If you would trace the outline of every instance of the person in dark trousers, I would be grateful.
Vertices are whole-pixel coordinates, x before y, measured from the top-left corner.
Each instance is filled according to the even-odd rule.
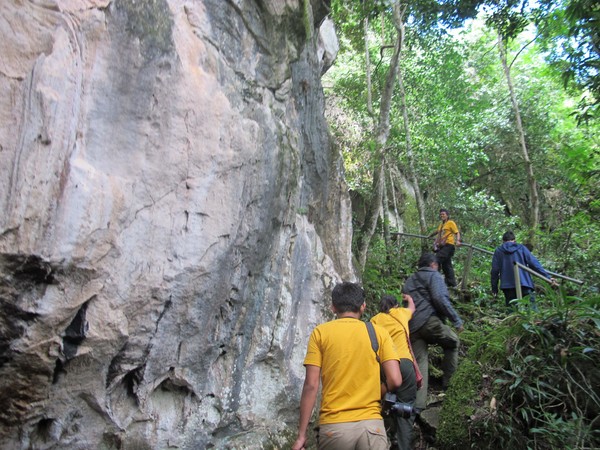
[[[514,271],[514,263],[517,262],[532,269],[548,279],[550,279],[553,285],[557,282],[550,276],[531,252],[525,245],[518,244],[513,231],[506,231],[502,237],[503,244],[496,248],[492,258],[491,279],[491,289],[494,296],[498,295],[498,284],[500,281],[500,289],[504,292],[506,306],[510,308],[510,302],[517,298],[516,282]],[[536,310],[534,290],[535,286],[531,274],[527,271],[519,268],[519,273],[522,296],[530,295],[530,306]]]
[[[451,304],[448,289],[440,273],[436,255],[432,253],[423,253],[418,262],[418,271],[407,279],[403,287],[403,293],[410,295],[413,299],[415,304],[415,311],[409,325],[410,340],[423,380],[422,388],[417,391],[415,407],[420,411],[426,408],[428,383],[428,345],[438,345],[442,347],[444,355],[441,367],[443,371],[443,388],[446,389],[458,365],[459,338],[456,332],[444,322],[447,317],[459,333],[463,331],[463,322]]]
[[[439,265],[444,274],[445,281],[448,287],[456,287],[457,284],[453,267],[452,260],[456,246],[460,246],[461,242],[460,232],[455,222],[450,219],[450,215],[448,209],[440,209],[439,215],[441,222],[438,226],[436,231],[430,234],[429,237],[435,236],[434,247],[434,251],[436,254]]]
[[[407,306],[401,308],[395,296],[385,295],[380,299],[379,313],[371,318],[371,322],[386,329],[389,333],[396,347],[398,353],[402,378],[402,383],[395,393],[398,401],[410,407],[414,406],[417,391],[421,384],[418,380],[414,362],[414,357],[409,338],[409,323],[415,310],[413,299],[408,295],[403,295],[403,300]],[[394,426],[390,427],[395,430],[396,447],[391,446],[400,450],[410,450],[412,446],[412,431],[415,418],[414,414],[403,414],[392,413]]]
[[[321,384],[321,400],[317,438],[317,448],[324,449],[389,450],[389,445],[381,412],[381,399],[386,390],[394,391],[403,383],[399,365],[399,358],[392,339],[385,329],[377,325],[372,325],[378,346],[376,355],[366,323],[360,320],[366,306],[364,290],[357,283],[345,282],[335,286],[332,292],[332,309],[337,319],[316,326],[311,333],[304,363],[306,373],[300,401],[300,414],[297,438],[291,450],[300,450],[306,448],[308,426]],[[385,375],[385,390],[380,377],[380,369]]]

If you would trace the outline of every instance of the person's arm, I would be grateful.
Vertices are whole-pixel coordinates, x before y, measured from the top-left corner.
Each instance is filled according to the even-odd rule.
[[[380,366],[385,376],[386,387],[388,392],[392,392],[398,388],[402,383],[402,377],[400,372],[399,357],[397,350],[390,335],[386,329],[375,325],[376,332],[378,337],[379,347],[378,354],[380,362]]]
[[[545,270],[535,256],[523,245],[522,248],[526,265],[537,272],[541,275],[549,279],[552,278]]]
[[[460,246],[461,244],[461,239],[460,232],[458,228],[458,227],[454,221],[451,221],[449,229],[449,232],[453,234],[454,236],[454,245],[456,246]]]
[[[402,383],[402,377],[401,375],[399,361],[395,359],[385,361],[381,364],[386,378],[387,391],[392,392],[396,390]]]
[[[550,281],[552,286],[557,286],[558,284],[556,279],[552,278],[550,274],[548,274],[541,264],[537,259],[527,248],[528,247],[523,246],[524,249],[525,261],[527,265],[545,277]]]
[[[433,272],[430,277],[429,282],[429,286],[432,304],[438,314],[445,317],[449,318],[457,329],[461,332],[463,323],[457,312],[454,309],[450,301],[448,290],[445,284],[444,280],[439,272]]]
[[[305,365],[306,371],[305,379],[301,396],[300,407],[300,415],[297,439],[293,445],[291,450],[300,450],[305,447],[307,440],[307,430],[316,400],[320,381],[320,367],[312,365]]]
[[[403,300],[405,300],[408,304],[407,308],[414,314],[414,313],[416,309],[413,298],[410,295],[406,294],[402,294]]]
[[[428,238],[432,238],[432,237],[436,236],[436,233],[437,235],[440,229],[440,226],[438,226],[433,232],[428,235]]]

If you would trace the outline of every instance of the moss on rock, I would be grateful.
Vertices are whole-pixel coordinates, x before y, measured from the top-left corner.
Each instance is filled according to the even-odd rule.
[[[445,399],[440,417],[440,425],[437,432],[438,440],[441,448],[458,448],[463,446],[468,441],[469,435],[469,428],[468,423],[475,410],[473,399],[477,398],[482,380],[482,372],[479,364],[466,359],[459,367],[453,377]]]
[[[174,24],[172,14],[166,0],[120,0],[116,5],[117,9],[125,13],[127,20],[127,32],[139,40],[142,53],[145,57],[150,59],[159,55],[171,52],[173,48],[173,42],[172,33]]]

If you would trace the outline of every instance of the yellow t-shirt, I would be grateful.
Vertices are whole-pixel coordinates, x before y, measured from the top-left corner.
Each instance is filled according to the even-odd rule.
[[[408,359],[412,361],[413,359],[408,346],[406,332],[409,330],[408,323],[412,316],[412,311],[407,308],[391,308],[389,313],[380,313],[371,318],[371,322],[386,329],[389,333],[394,343],[400,358]]]
[[[373,350],[366,325],[363,321],[352,318],[341,318],[317,326],[310,336],[304,364],[321,367],[322,396],[319,420],[319,424],[350,422],[375,419],[381,419],[380,408],[381,395],[380,368]],[[376,325],[374,327],[379,344],[378,354],[381,362],[399,358],[391,338],[386,330]]]
[[[448,244],[455,245],[455,235],[459,233],[458,227],[455,222],[451,220],[448,220],[444,223],[440,223],[437,229],[438,235],[441,229],[441,239],[442,243]]]

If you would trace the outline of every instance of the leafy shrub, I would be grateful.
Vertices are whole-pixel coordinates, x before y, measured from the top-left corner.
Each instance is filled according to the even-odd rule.
[[[467,444],[472,448],[547,449],[563,448],[572,449],[596,448],[600,447],[600,376],[596,368],[600,363],[600,297],[585,299],[565,296],[563,292],[547,294],[539,312],[526,311],[520,312],[499,321],[494,329],[485,328],[471,332],[471,341],[467,356],[456,373],[443,408],[438,437],[442,449],[464,448]],[[479,384],[473,388],[476,371],[473,366],[480,368]]]

